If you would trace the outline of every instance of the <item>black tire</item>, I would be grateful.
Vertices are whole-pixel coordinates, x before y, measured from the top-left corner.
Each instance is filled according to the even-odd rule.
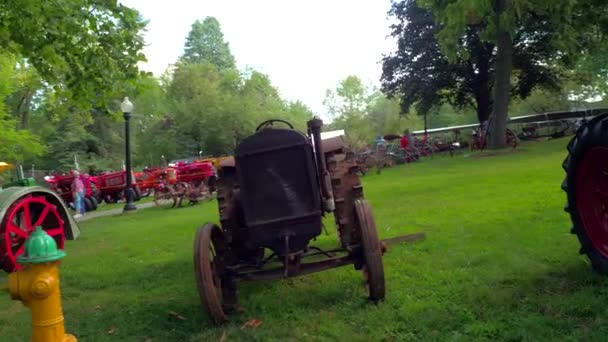
[[[385,282],[382,255],[382,246],[378,237],[376,228],[370,205],[365,199],[358,199],[355,203],[355,213],[360,230],[363,253],[364,264],[363,268],[364,276],[369,297],[369,299],[375,303],[385,298]]]
[[[600,185],[594,182],[594,175],[599,173],[606,177],[607,168],[603,170],[594,163],[597,151],[603,150],[608,152],[608,114],[602,114],[579,128],[567,146],[568,154],[562,165],[566,173],[566,177],[561,187],[567,194],[567,202],[564,209],[570,216],[573,225],[571,233],[576,235],[581,245],[579,253],[587,255],[592,265],[593,269],[602,274],[608,274],[608,247],[601,243],[602,238],[608,241],[608,236],[604,234],[606,226],[598,227],[603,223],[601,218],[589,213],[590,203],[597,205],[593,196],[608,195],[602,193]],[[589,191],[590,183],[593,191]],[[606,208],[604,205],[604,216]],[[607,179],[604,183],[608,184]]]
[[[146,188],[145,190],[141,191],[141,196],[142,198],[147,197],[149,197],[152,191],[151,192],[151,188]]]
[[[140,190],[138,186],[136,186],[132,188],[133,193],[133,197],[134,201],[138,201],[141,200],[142,196],[141,190]]]
[[[89,197],[92,204],[92,211],[97,210],[99,202],[98,204],[98,202],[97,198],[93,196]]]
[[[93,207],[92,201],[91,201],[90,197],[85,197],[84,202],[85,212],[88,212],[94,210]]]

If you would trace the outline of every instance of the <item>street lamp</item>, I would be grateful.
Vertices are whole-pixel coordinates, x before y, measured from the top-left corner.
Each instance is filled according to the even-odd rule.
[[[132,173],[131,166],[130,143],[130,135],[129,122],[134,105],[130,102],[128,97],[124,97],[124,98],[120,106],[125,122],[125,150],[126,172],[126,183],[125,193],[127,200],[122,212],[135,211],[137,208],[133,201],[134,193],[132,186]]]

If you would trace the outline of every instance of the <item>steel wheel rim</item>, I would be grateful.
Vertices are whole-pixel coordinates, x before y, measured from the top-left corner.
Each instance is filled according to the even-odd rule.
[[[608,148],[602,147],[594,147],[585,154],[578,168],[576,179],[576,198],[577,208],[582,225],[589,239],[597,251],[605,257],[608,257]]]
[[[216,324],[222,323],[229,320],[224,310],[224,297],[221,271],[225,268],[220,255],[225,253],[225,242],[223,238],[221,230],[215,225],[211,224],[207,224],[197,231],[195,239],[194,263],[197,288],[202,304]]]
[[[56,206],[51,203],[43,196],[36,196],[28,195],[17,200],[9,209],[5,218],[0,225],[0,230],[3,240],[0,257],[4,268],[9,272],[20,270],[21,266],[16,261],[17,257],[23,254],[25,240],[34,230],[36,226],[41,226],[44,231],[56,241],[58,249],[64,249],[65,237],[65,229],[64,222],[58,212]]]

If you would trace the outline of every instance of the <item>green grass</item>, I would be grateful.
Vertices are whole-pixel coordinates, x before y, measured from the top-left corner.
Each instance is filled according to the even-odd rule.
[[[125,206],[125,201],[120,201],[122,202],[115,203],[111,203],[109,204],[104,202],[98,205],[97,211],[103,211],[122,208]],[[153,196],[147,196],[149,197],[144,197],[139,200],[140,201],[134,202],[137,204],[141,204],[153,201]]]
[[[608,335],[607,279],[591,272],[586,259],[579,256],[577,239],[569,233],[569,220],[563,211],[564,195],[559,188],[564,174],[561,167],[567,141],[563,139],[551,142],[526,144],[517,152],[482,158],[465,155],[435,159],[385,170],[382,174],[364,177],[365,194],[372,204],[380,235],[384,238],[422,230],[427,231],[427,240],[410,245],[393,245],[384,257],[387,289],[386,301],[376,306],[366,302],[360,274],[350,266],[295,279],[240,284],[239,301],[245,310],[225,326],[214,327],[201,309],[194,282],[192,259],[193,236],[197,227],[207,221],[217,221],[215,202],[182,209],[164,210],[153,208],[130,215],[101,218],[81,223],[82,237],[66,245],[68,255],[61,268],[64,308],[68,330],[84,341],[190,341],[244,340],[248,341],[323,340],[371,341],[444,340],[605,340]],[[26,340],[29,335],[29,313],[25,307],[0,295],[0,335],[4,341]],[[330,246],[337,240],[330,224],[330,236],[321,235],[319,243]],[[264,322],[257,329],[241,328],[246,321],[255,318]],[[186,319],[180,319],[170,312],[178,313]]]

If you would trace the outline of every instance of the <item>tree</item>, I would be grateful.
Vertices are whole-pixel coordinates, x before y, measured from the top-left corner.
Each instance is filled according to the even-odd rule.
[[[6,54],[0,54],[0,160],[9,162],[16,161],[21,161],[25,158],[37,156],[43,153],[44,147],[37,136],[33,134],[29,131],[19,127],[17,120],[10,115],[6,105],[7,101],[19,86],[18,75],[14,68],[16,61],[14,56]]]
[[[515,67],[515,50],[519,45],[515,38],[519,35],[523,38],[519,44],[534,47],[529,40],[539,34],[545,34],[550,47],[543,61],[544,65],[554,65],[561,64],[572,65],[574,61],[589,53],[593,54],[598,41],[604,41],[606,29],[605,21],[608,16],[607,2],[599,0],[574,0],[565,2],[548,0],[531,1],[527,0],[419,0],[422,7],[430,9],[433,13],[440,30],[437,36],[443,51],[452,62],[459,53],[466,53],[468,46],[461,44],[460,38],[468,29],[470,25],[483,24],[483,29],[480,33],[483,40],[497,45],[495,79],[492,137],[489,147],[500,148],[506,146],[504,131],[506,124],[512,79],[511,68]]]
[[[347,141],[353,146],[359,147],[365,144],[373,138],[373,133],[367,117],[367,109],[372,99],[373,92],[365,86],[359,77],[351,75],[340,81],[335,90],[327,90],[324,102],[328,112],[333,119],[331,127],[338,129],[344,129]]]
[[[198,19],[193,23],[185,44],[184,53],[181,58],[181,62],[194,63],[208,62],[214,65],[221,70],[235,67],[235,61],[233,56],[230,51],[228,43],[224,41],[224,37],[219,23],[217,19],[213,17],[206,17],[201,23]]]
[[[400,98],[402,111],[407,114],[413,104],[419,114],[429,113],[447,103],[459,109],[474,108],[480,123],[488,120],[493,108],[492,92],[494,88],[494,75],[496,66],[495,43],[483,39],[483,33],[487,25],[485,21],[469,23],[459,36],[455,37],[459,46],[465,46],[466,50],[455,50],[449,57],[436,37],[441,31],[441,26],[437,23],[432,11],[418,6],[415,0],[405,0],[400,2],[394,2],[389,14],[399,21],[392,26],[392,34],[397,40],[397,51],[383,58],[382,91],[388,95]],[[532,89],[539,87],[554,89],[558,87],[558,79],[554,68],[549,64],[550,32],[539,31],[535,29],[516,31],[513,57],[516,79],[513,87],[509,90],[512,96],[524,98],[530,95]],[[530,21],[529,27],[535,24]]]
[[[146,59],[140,51],[144,47],[141,32],[145,25],[136,11],[114,1],[84,1],[72,0],[66,1],[10,0],[0,2],[0,49],[26,59],[28,64],[33,66],[43,80],[57,91],[69,91],[69,96],[74,103],[86,106],[92,103],[104,103],[109,98],[106,94],[114,92],[117,82],[126,82],[134,80],[139,74],[137,63]]]

